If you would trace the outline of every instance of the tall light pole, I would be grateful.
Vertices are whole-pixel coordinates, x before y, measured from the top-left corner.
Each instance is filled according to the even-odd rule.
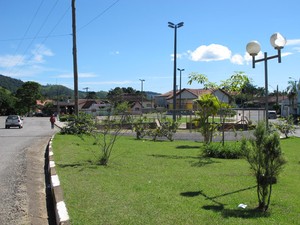
[[[183,69],[177,68],[178,71],[180,71],[180,85],[179,90],[180,88],[179,93],[180,93],[179,100],[179,107],[180,111],[182,107],[181,104],[181,89],[182,91],[181,85],[182,81],[181,83],[182,76],[182,72],[186,69]]]
[[[260,44],[256,41],[252,41],[247,44],[246,49],[248,53],[252,56],[252,67],[255,68],[255,63],[264,61],[265,73],[265,112],[266,126],[267,130],[269,126],[268,123],[268,107],[269,109],[268,102],[268,66],[267,61],[271,59],[278,58],[278,63],[281,63],[281,49],[284,48],[284,47],[286,43],[286,39],[279,33],[274,33],[270,38],[271,45],[278,51],[277,55],[269,56],[268,58],[267,53],[268,52],[264,52],[264,57],[256,60],[255,57],[260,51],[261,49]]]
[[[139,79],[141,82],[141,111],[143,114],[143,82],[146,80],[144,79]]]
[[[173,22],[168,22],[168,27],[173,28],[174,30],[174,67],[173,74],[174,72],[173,79],[173,121],[176,121],[176,74],[177,76],[176,72],[177,64],[176,66],[177,56],[177,28],[179,28],[183,26],[184,24],[185,23],[181,22],[177,24],[171,23]]]

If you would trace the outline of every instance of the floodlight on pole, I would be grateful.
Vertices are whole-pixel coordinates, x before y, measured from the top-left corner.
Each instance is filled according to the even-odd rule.
[[[173,79],[173,121],[176,121],[176,78],[177,74],[176,72],[177,64],[176,66],[177,60],[177,28],[179,28],[183,26],[184,24],[184,22],[181,22],[177,24],[171,23],[173,22],[168,22],[168,27],[174,29],[174,58]]]

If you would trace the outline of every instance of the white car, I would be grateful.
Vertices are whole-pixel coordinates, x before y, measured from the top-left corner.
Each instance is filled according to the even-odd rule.
[[[276,111],[272,111],[274,110],[270,111],[269,109],[268,114],[268,118],[271,119],[277,119],[277,115]]]
[[[23,128],[23,120],[20,116],[16,115],[9,115],[6,120],[5,123],[5,128],[7,129],[11,127],[16,127]]]

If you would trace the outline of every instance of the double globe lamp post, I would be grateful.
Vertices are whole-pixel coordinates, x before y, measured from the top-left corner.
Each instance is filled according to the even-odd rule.
[[[277,55],[269,56],[267,56],[267,52],[264,52],[264,57],[260,59],[255,59],[256,55],[257,56],[261,49],[259,42],[255,41],[252,41],[247,44],[246,49],[248,53],[252,56],[252,68],[255,68],[255,63],[261,62],[263,61],[264,62],[265,76],[265,111],[266,127],[268,130],[268,107],[269,109],[268,100],[268,66],[267,61],[271,59],[278,58],[278,63],[281,63],[281,49],[283,49],[286,43],[286,39],[279,33],[274,33],[270,38],[271,45],[278,51]]]

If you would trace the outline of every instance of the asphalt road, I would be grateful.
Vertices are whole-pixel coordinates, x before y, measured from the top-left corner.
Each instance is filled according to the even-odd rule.
[[[5,129],[5,117],[0,117],[0,225],[23,224],[49,224],[47,212],[45,188],[44,161],[44,156],[46,147],[49,140],[58,128],[52,130],[50,126],[49,118],[36,118],[24,117],[24,126],[22,129],[16,128]]]

